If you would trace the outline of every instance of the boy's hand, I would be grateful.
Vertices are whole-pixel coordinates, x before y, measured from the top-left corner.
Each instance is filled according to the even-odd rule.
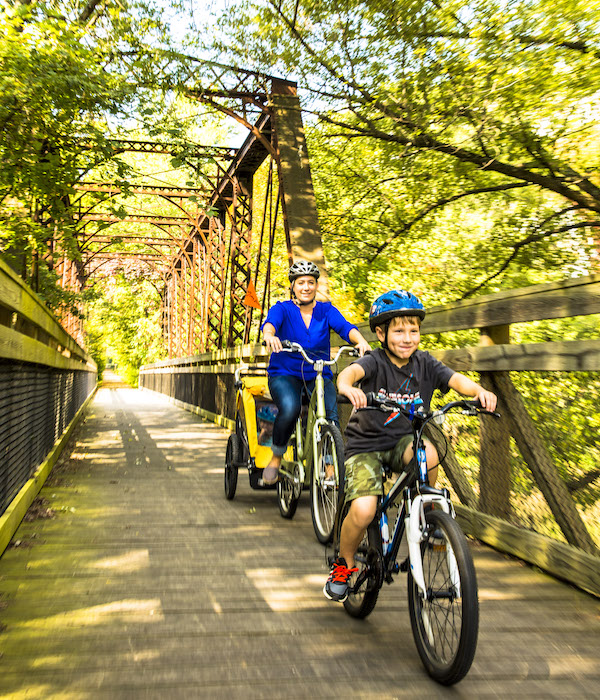
[[[493,393],[486,390],[482,390],[477,394],[476,398],[481,404],[483,408],[489,411],[495,411],[497,403],[497,396]]]
[[[346,396],[350,401],[354,408],[365,408],[367,405],[367,400],[366,395],[359,387],[350,386],[340,389],[340,393]]]

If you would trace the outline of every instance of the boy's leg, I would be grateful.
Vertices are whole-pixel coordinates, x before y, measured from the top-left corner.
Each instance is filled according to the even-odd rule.
[[[347,598],[349,578],[358,569],[354,569],[354,556],[368,526],[375,515],[378,497],[382,492],[382,452],[355,454],[345,462],[345,494],[346,502],[351,501],[350,509],[343,522],[340,537],[340,551],[331,568],[330,574],[323,590],[326,597],[332,600],[342,602]]]
[[[377,504],[377,496],[362,496],[352,501],[349,511],[344,520],[342,526],[340,540],[340,556],[345,559],[349,568],[354,568],[354,556],[365,534],[367,528],[375,515]]]

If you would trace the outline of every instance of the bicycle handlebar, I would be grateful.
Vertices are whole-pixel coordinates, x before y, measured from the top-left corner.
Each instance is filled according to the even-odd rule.
[[[398,411],[405,415],[411,419],[417,416],[425,421],[444,415],[455,408],[461,408],[464,415],[471,415],[484,414],[493,416],[499,418],[501,414],[483,408],[479,400],[471,400],[463,399],[456,401],[450,402],[442,407],[429,412],[425,411],[421,408],[415,408],[414,404],[410,404],[408,409],[406,404],[400,403],[388,398],[380,398],[371,391],[366,394],[367,400],[367,407],[379,410]]]
[[[313,359],[308,356],[304,348],[298,343],[287,340],[282,340],[283,352],[299,352],[302,356],[304,360],[313,365],[317,362],[321,362],[325,365],[330,366],[337,363],[341,355],[347,352],[349,355],[358,356],[358,352],[357,349],[351,346],[343,346],[339,348],[334,358],[329,360]]]

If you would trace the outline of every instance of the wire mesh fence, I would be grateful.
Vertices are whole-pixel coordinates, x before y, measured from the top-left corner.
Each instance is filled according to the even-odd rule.
[[[4,512],[15,496],[44,460],[95,386],[96,380],[95,372],[72,370],[60,370],[43,366],[0,359],[0,515]]]

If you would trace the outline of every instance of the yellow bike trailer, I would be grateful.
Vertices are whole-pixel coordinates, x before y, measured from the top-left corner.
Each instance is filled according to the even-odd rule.
[[[235,432],[230,435],[227,446],[225,462],[225,496],[230,500],[234,498],[237,486],[238,470],[244,467],[248,470],[250,486],[254,489],[274,490],[277,485],[262,485],[262,473],[273,455],[271,450],[273,425],[278,410],[270,395],[268,388],[268,380],[265,368],[247,367],[236,370],[235,378],[236,404]],[[283,459],[293,459],[293,449],[289,447]]]

